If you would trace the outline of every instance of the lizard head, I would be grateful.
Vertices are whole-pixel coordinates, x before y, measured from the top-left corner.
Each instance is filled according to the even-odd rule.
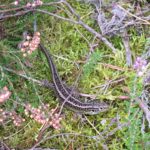
[[[93,115],[98,114],[98,113],[107,111],[109,109],[109,105],[103,102],[99,103],[97,103],[93,102],[91,109],[90,107],[89,110],[84,113],[86,114]]]

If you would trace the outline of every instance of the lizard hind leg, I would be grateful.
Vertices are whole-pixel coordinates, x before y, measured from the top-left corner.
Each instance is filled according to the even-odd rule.
[[[76,87],[69,86],[64,83],[63,84],[63,85],[69,94],[70,94],[74,97],[78,99],[81,98],[82,98],[79,92]]]

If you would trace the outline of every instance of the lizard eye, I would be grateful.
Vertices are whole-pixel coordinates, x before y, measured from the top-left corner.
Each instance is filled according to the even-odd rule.
[[[91,110],[91,113],[89,114],[95,115],[93,114],[98,114],[99,112],[99,110]]]

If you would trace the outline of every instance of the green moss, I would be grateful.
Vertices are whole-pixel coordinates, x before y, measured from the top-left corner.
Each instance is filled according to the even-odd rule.
[[[141,94],[142,88],[142,79],[136,77],[136,73],[128,68],[126,65],[125,50],[120,37],[116,37],[109,39],[115,46],[118,50],[114,55],[101,41],[90,56],[89,60],[86,60],[87,56],[90,52],[90,49],[87,41],[92,42],[93,36],[80,26],[72,24],[47,15],[36,14],[34,17],[31,12],[30,14],[14,19],[7,20],[5,23],[6,38],[0,41],[0,52],[1,56],[0,63],[1,66],[7,66],[18,71],[24,71],[26,75],[36,79],[47,79],[52,82],[51,75],[45,57],[36,51],[27,59],[22,57],[22,54],[17,47],[17,45],[22,39],[22,33],[26,30],[33,31],[33,21],[35,16],[37,19],[37,27],[41,34],[41,40],[53,56],[54,61],[61,77],[68,85],[72,85],[81,71],[81,75],[78,82],[77,87],[81,93],[95,94],[98,101],[105,101],[111,106],[108,112],[92,116],[87,116],[87,117],[91,123],[90,125],[87,120],[78,116],[69,110],[65,109],[63,111],[62,130],[57,131],[52,128],[48,128],[45,132],[45,136],[49,132],[49,140],[42,142],[41,147],[60,149],[103,149],[101,145],[106,144],[109,149],[142,149],[143,147],[148,149],[150,137],[148,133],[141,134],[142,114],[137,105],[132,106],[130,101],[124,101],[117,98],[121,95],[130,95],[132,100]],[[29,118],[25,117],[23,106],[16,105],[16,102],[21,104],[30,103],[35,107],[37,107],[43,103],[48,103],[52,109],[57,105],[58,102],[53,91],[42,87],[19,77],[2,70],[0,73],[0,89],[6,85],[8,86],[12,93],[11,99],[1,106],[3,109],[12,110],[16,110],[18,114],[26,118],[26,121],[21,128],[15,128],[12,122],[0,127],[0,138],[13,148],[20,149],[27,149],[33,146],[33,145],[41,127],[38,123]],[[133,28],[128,32],[131,35],[130,42],[133,58],[143,53],[146,41],[146,37],[144,33],[140,35]],[[121,123],[130,122],[129,126],[117,131],[111,136],[100,141],[97,132],[91,125],[92,124],[99,132],[103,132],[109,125],[112,119],[118,117]],[[89,4],[85,4],[72,0],[70,0],[71,5],[80,13],[81,17],[85,22],[96,30],[98,30],[98,26],[95,25],[95,21],[90,19],[92,17],[88,14],[94,9]],[[107,85],[110,80],[121,78],[122,77],[126,77],[125,81],[114,85]],[[41,6],[50,11],[57,11],[57,7],[49,7]],[[122,89],[122,87],[126,87],[130,89],[130,93],[125,93]],[[115,124],[108,129],[109,133],[118,126]],[[32,65],[32,67],[25,66],[24,63],[28,60]],[[121,70],[110,67],[111,65],[123,69]],[[58,15],[67,16],[66,14],[58,12]],[[101,121],[106,120],[106,124],[102,125]]]

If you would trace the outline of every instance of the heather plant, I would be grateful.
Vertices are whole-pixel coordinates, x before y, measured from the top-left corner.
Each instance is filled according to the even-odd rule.
[[[0,57],[0,140],[0,148],[15,149],[77,149],[149,149],[150,132],[149,83],[149,44],[148,29],[150,24],[149,19],[149,9],[148,2],[144,1],[133,1],[135,2],[90,0],[86,1],[62,0],[58,1],[44,0],[22,1],[18,0],[12,1],[0,1]],[[94,115],[79,114],[65,108],[63,104],[59,104],[53,90],[52,76],[49,70],[46,59],[42,54],[38,47],[41,42],[51,53],[55,65],[61,78],[75,97],[80,99],[84,102],[105,102],[110,106],[107,112]]]

